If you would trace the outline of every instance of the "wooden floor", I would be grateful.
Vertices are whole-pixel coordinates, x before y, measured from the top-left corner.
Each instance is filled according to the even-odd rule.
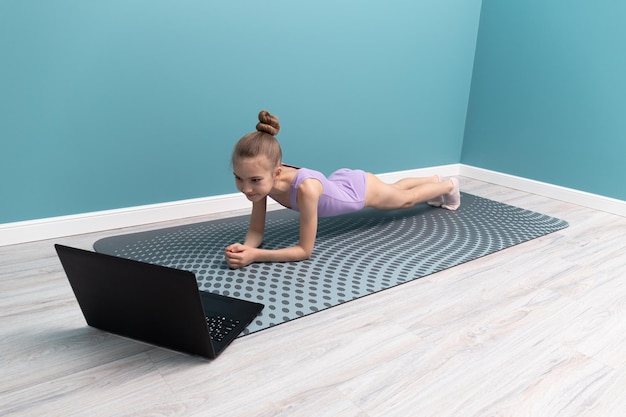
[[[153,225],[11,246],[0,247],[0,410],[2,416],[303,416],[577,416],[625,416],[626,408],[626,218],[465,178],[461,179],[463,191],[561,218],[571,223],[569,228],[433,275],[236,340],[218,359],[211,361],[145,345],[87,327],[52,247],[57,242],[87,249],[101,237],[176,224]],[[184,223],[208,219],[186,219]]]

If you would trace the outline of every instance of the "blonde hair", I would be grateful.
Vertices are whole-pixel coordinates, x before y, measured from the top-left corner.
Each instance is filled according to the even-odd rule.
[[[256,126],[256,132],[252,132],[247,134],[240,139],[235,146],[232,155],[231,162],[234,166],[239,159],[256,157],[260,155],[266,156],[274,168],[282,163],[282,151],[276,137],[280,129],[280,125],[277,117],[264,110],[262,110],[258,115],[259,122]]]

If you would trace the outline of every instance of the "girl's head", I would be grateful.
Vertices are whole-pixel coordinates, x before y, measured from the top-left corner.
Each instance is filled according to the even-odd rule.
[[[280,126],[277,118],[266,111],[260,111],[259,116],[259,122],[256,127],[257,131],[247,134],[238,141],[234,148],[231,160],[237,188],[246,195],[248,199],[254,202],[263,198],[271,192],[276,180],[280,177],[281,172],[282,152],[279,144],[274,135],[278,133]]]
[[[265,156],[270,165],[268,168],[272,169],[281,165],[282,159],[282,152],[279,143],[275,137],[278,133],[280,129],[278,118],[263,109],[258,116],[259,122],[256,126],[256,131],[247,134],[238,141],[233,151],[231,162],[234,168],[240,159],[251,158],[255,158],[261,156]]]

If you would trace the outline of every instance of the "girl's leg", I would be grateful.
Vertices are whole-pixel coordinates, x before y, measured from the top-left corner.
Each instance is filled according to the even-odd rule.
[[[406,190],[413,188],[426,183],[436,183],[441,182],[441,178],[438,174],[430,177],[412,178],[408,178],[402,179],[393,184],[391,184],[398,188]],[[429,205],[437,207],[441,207],[445,203],[443,195],[441,195],[427,201]]]
[[[445,202],[444,197],[445,196],[441,195],[427,201],[428,204],[435,207],[441,207]],[[441,181],[441,177],[439,175],[435,175],[439,183]]]
[[[460,198],[454,198],[454,194],[459,195],[458,181],[455,183],[451,180],[439,182],[435,182],[435,176],[428,180],[420,179],[411,179],[401,180],[394,184],[385,183],[373,174],[369,173],[367,175],[366,206],[384,210],[404,208],[408,208],[413,206],[441,196],[452,197],[450,203],[443,206],[454,211],[460,203]],[[414,185],[409,188],[403,188],[409,185]]]
[[[436,183],[441,181],[440,177],[439,175],[435,175],[430,177],[412,178],[407,178],[401,179],[395,183],[391,184],[397,188],[407,190],[423,184],[430,183]]]

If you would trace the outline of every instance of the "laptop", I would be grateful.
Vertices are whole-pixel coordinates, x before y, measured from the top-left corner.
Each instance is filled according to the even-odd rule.
[[[265,305],[198,290],[195,274],[191,272],[55,244],[55,248],[80,307],[88,325],[118,335],[178,351],[208,358],[215,358],[230,344],[263,309]]]

